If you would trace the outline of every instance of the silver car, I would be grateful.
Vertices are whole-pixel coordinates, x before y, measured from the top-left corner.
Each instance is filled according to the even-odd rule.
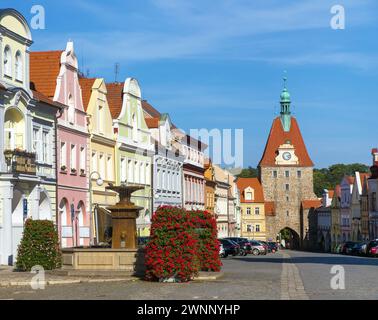
[[[223,258],[227,257],[227,255],[223,246],[224,245],[220,243],[219,250],[219,255],[222,259]]]

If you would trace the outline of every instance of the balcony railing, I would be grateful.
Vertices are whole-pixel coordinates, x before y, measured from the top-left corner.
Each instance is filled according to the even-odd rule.
[[[5,150],[4,152],[5,160],[7,164],[9,173],[20,173],[32,175],[36,175],[36,164],[35,162],[36,158],[36,154],[28,152],[23,150],[16,149],[14,150]]]

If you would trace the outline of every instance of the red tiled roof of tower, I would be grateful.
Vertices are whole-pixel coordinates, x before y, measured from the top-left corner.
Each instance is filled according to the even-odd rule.
[[[96,78],[79,78],[79,81],[82,92],[82,98],[83,102],[84,110],[87,111],[88,106],[92,92],[92,88],[94,83],[96,80]]]
[[[293,116],[291,119],[291,124],[290,131],[285,132],[282,125],[280,117],[277,117],[273,122],[263,155],[260,161],[259,166],[276,166],[275,160],[279,146],[286,143],[289,139],[291,143],[295,148],[295,153],[298,158],[299,163],[298,166],[307,167],[313,167],[314,165],[308,154],[306,147],[304,142],[297,122]]]
[[[49,98],[53,98],[55,94],[57,78],[59,74],[60,70],[60,61],[63,51],[58,51],[30,52],[30,75],[31,89],[40,92]]]
[[[123,101],[123,88],[124,84],[122,83],[108,83],[106,84],[107,90],[107,98],[109,106],[112,116],[113,119],[117,119],[119,116],[122,109]]]
[[[238,178],[236,182],[238,188],[240,192],[240,201],[243,203],[262,203],[264,202],[264,198],[263,189],[258,178]],[[245,199],[244,190],[249,187],[250,187],[255,190],[254,191],[254,199],[252,200],[247,200]]]
[[[315,209],[321,206],[321,204],[322,204],[320,199],[315,199],[317,200],[313,199],[315,200],[303,200],[302,203],[303,208],[306,209],[315,208]]]
[[[153,128],[158,128],[159,126],[159,118],[156,117],[152,118],[146,118],[145,116],[145,120],[148,128],[152,129]]]
[[[268,216],[274,216],[275,214],[275,203],[273,202],[266,202],[264,203],[265,211],[265,215]]]

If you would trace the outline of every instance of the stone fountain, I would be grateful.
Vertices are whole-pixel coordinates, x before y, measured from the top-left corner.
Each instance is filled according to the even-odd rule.
[[[140,275],[144,274],[144,249],[138,248],[137,237],[136,220],[142,207],[135,206],[131,201],[131,196],[133,192],[144,189],[143,185],[129,185],[123,184],[119,186],[110,186],[105,189],[114,191],[119,194],[120,201],[116,205],[106,208],[111,212],[112,224],[112,233],[111,248],[101,247],[83,247],[62,249],[63,269],[72,274],[107,275],[120,274],[133,274]]]

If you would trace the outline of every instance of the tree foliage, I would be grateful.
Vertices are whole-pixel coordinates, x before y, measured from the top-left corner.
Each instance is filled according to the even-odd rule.
[[[243,178],[254,178],[258,177],[258,169],[250,166],[248,168],[244,168],[238,176],[238,177]]]

